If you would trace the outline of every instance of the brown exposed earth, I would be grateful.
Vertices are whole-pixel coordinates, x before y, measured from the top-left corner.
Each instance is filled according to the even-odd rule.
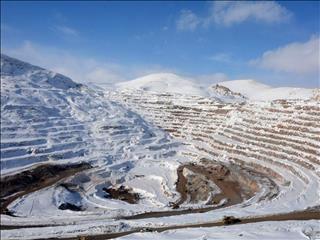
[[[193,163],[180,166],[177,171],[178,179],[176,185],[176,189],[180,194],[180,199],[176,202],[169,204],[175,210],[171,211],[158,211],[150,212],[124,217],[119,217],[119,219],[126,219],[128,220],[170,216],[194,213],[202,213],[221,208],[241,203],[245,199],[252,197],[258,190],[257,184],[254,180],[250,179],[238,172],[236,173],[232,171],[226,166],[216,163],[205,161],[203,161],[201,166]],[[204,199],[209,197],[211,193],[206,187],[210,182],[214,183],[220,190],[220,193],[215,194],[207,203],[208,207],[194,208],[187,207],[182,208],[184,203],[197,203],[191,200],[198,200],[200,195],[200,199]],[[185,168],[191,171],[196,175],[191,180],[183,174]],[[225,203],[220,201],[225,200]]]
[[[122,185],[118,187],[103,188],[103,189],[108,195],[105,197],[121,200],[127,202],[131,204],[137,203],[139,199],[139,195],[131,191],[133,190]]]

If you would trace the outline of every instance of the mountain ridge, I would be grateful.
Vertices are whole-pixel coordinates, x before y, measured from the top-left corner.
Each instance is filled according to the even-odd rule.
[[[182,76],[172,73],[154,73],[128,81],[116,84],[116,89],[125,90],[139,90],[162,93],[176,93],[186,95],[199,95],[205,97],[215,97],[226,101],[235,100],[239,101],[246,99],[256,101],[270,101],[280,99],[308,99],[312,97],[314,89],[287,87],[272,87],[252,79],[234,80],[218,82],[213,84],[206,88],[197,83],[194,79]],[[220,87],[223,86],[224,90]]]

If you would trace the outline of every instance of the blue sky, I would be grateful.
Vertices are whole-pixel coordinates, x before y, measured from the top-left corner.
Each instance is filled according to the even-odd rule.
[[[274,86],[294,86],[315,87],[319,86],[319,35],[320,7],[319,2],[230,2],[124,2],[80,1],[25,2],[1,1],[1,47],[3,53],[64,73],[79,81],[114,82],[127,80],[153,72],[172,72],[193,77],[205,85],[219,80],[252,78]]]

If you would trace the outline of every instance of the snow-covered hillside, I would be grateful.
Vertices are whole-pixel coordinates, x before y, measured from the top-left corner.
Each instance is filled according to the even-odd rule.
[[[231,81],[220,82],[219,84],[228,88],[232,91],[237,92],[243,95],[249,99],[252,100],[264,101],[268,101],[280,99],[310,99],[313,95],[313,89],[300,88],[286,87],[282,87],[274,88],[270,86],[261,83],[254,80],[235,80]]]
[[[43,164],[54,164],[88,162],[94,168],[68,180],[81,185],[81,192],[75,192],[55,185],[30,194],[13,202],[7,208],[17,216],[23,216],[25,221],[31,222],[36,221],[51,223],[55,219],[71,221],[70,216],[80,218],[88,214],[93,218],[98,218],[102,215],[110,216],[157,209],[166,206],[169,201],[174,201],[178,196],[173,185],[176,180],[176,170],[180,162],[186,161],[185,157],[178,154],[180,149],[186,148],[178,142],[169,137],[167,133],[147,123],[138,115],[105,98],[103,93],[74,82],[70,79],[64,76],[3,55],[1,56],[1,176],[13,175],[22,171]],[[105,198],[103,189],[117,184],[122,184],[140,194],[141,199],[138,204],[132,205],[122,201]],[[64,203],[72,204],[82,209],[81,213],[60,210],[59,206]],[[8,222],[20,219],[8,217]]]

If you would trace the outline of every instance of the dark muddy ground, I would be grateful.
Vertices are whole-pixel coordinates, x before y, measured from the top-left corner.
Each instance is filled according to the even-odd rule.
[[[103,188],[103,190],[107,193],[106,198],[111,198],[120,200],[133,204],[137,203],[139,199],[139,195],[131,191],[133,190],[122,185],[118,187]]]

